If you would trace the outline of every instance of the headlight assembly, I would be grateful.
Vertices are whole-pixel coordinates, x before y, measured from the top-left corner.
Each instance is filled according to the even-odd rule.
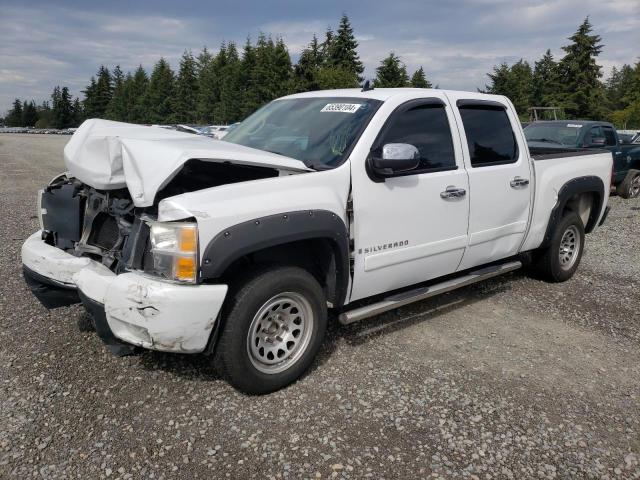
[[[166,279],[181,282],[196,283],[198,267],[197,261],[198,249],[197,223],[175,222],[150,222],[150,233],[151,253],[153,260],[153,265],[151,273]]]

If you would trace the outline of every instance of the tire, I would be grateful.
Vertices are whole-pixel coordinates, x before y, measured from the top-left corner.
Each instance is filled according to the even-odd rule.
[[[549,246],[546,248],[534,253],[532,264],[535,271],[546,280],[552,282],[563,282],[571,278],[579,266],[584,249],[585,237],[584,226],[580,217],[575,212],[567,212],[557,224],[552,234]]]
[[[640,170],[630,170],[627,175],[623,181],[616,189],[616,193],[621,197],[625,199],[636,198],[640,196]]]
[[[247,394],[265,394],[281,389],[298,379],[307,369],[314,359],[324,338],[327,322],[327,307],[323,289],[312,275],[302,268],[275,266],[254,272],[248,276],[236,286],[224,315],[221,335],[216,349],[215,362],[222,375],[237,389]]]

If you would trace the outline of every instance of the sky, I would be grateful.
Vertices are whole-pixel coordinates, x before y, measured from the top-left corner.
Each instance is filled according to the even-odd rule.
[[[73,94],[79,96],[100,65],[132,70],[140,63],[149,71],[162,55],[176,68],[185,49],[198,53],[205,45],[214,52],[223,41],[233,41],[241,46],[248,36],[255,39],[260,32],[285,39],[294,63],[314,33],[321,39],[328,27],[336,28],[342,13],[349,15],[359,45],[358,52],[365,66],[365,77],[372,78],[381,59],[392,51],[401,57],[410,74],[422,65],[429,80],[441,88],[476,91],[487,83],[487,72],[503,61],[511,63],[523,58],[533,64],[549,47],[556,58],[562,55],[562,47],[588,14],[605,47],[598,60],[606,77],[613,67],[640,61],[640,0],[568,0],[546,1],[504,0],[371,0],[366,2],[326,0],[273,1],[265,0],[224,1],[154,0],[92,2],[82,1],[0,0],[0,114],[6,113],[15,98],[40,101],[48,99],[54,86],[68,86]]]

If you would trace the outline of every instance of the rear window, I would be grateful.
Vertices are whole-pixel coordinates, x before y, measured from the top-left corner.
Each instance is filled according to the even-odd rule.
[[[472,167],[480,167],[517,162],[518,150],[513,131],[505,109],[499,107],[470,105],[460,107],[460,112],[467,139]]]
[[[529,142],[555,143],[562,146],[573,147],[578,146],[578,141],[582,125],[578,124],[567,124],[565,125],[557,124],[534,123],[527,126],[524,130],[525,138]]]

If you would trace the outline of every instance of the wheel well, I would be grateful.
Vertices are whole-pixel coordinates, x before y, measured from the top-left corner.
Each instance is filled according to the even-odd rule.
[[[286,265],[297,266],[306,270],[313,275],[322,287],[331,306],[337,307],[342,305],[346,291],[346,286],[340,267],[340,255],[338,246],[329,238],[314,238],[280,244],[251,252],[233,261],[217,280],[228,283],[232,285],[239,280],[248,269],[257,268],[271,264],[276,265]]]
[[[542,248],[548,246],[553,232],[557,223],[567,211],[574,211],[580,216],[584,224],[585,229],[585,233],[590,233],[596,227],[602,208],[605,197],[605,185],[601,178],[592,176],[574,178],[565,184],[560,190],[558,194],[558,201],[552,210],[543,241],[540,246]]]
[[[577,193],[570,197],[563,208],[563,214],[569,211],[577,213],[586,229],[589,222],[592,210],[596,207],[596,201],[594,192],[580,192],[582,193]]]

